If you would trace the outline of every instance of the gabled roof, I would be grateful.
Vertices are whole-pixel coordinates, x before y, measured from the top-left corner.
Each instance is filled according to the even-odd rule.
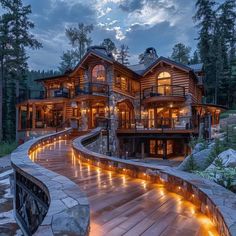
[[[93,55],[98,57],[112,64],[115,64],[135,74],[136,74],[137,78],[141,77],[139,76],[144,76],[149,72],[161,62],[165,62],[167,64],[172,65],[182,70],[187,72],[191,72],[197,77],[195,73],[202,71],[203,67],[203,64],[185,65],[174,61],[168,58],[164,57],[161,56],[148,66],[146,66],[143,64],[138,64],[134,65],[126,66],[118,62],[111,56],[110,56],[102,51],[99,47],[90,47],[87,52],[80,61],[71,72],[61,75],[50,77],[48,77],[35,80],[37,81],[41,81],[54,79],[66,77],[70,77],[78,68],[82,66],[89,56]]]
[[[48,80],[58,79],[68,77],[69,74],[61,74],[63,75],[58,75],[47,77],[36,79],[34,80],[38,82],[39,82],[43,81]]]
[[[146,68],[142,74],[143,76],[145,75],[155,67],[162,61],[168,64],[173,65],[178,68],[187,72],[194,71],[189,66],[176,62],[168,58],[162,56],[160,57],[149,66]]]
[[[74,69],[71,74],[77,70],[86,60],[90,55],[94,55],[101,58],[102,59],[107,61],[108,62],[112,64],[116,64],[121,67],[126,69],[127,70],[128,70],[133,73],[134,73],[138,76],[140,75],[135,71],[124,65],[115,60],[112,56],[108,56],[107,54],[103,53],[99,50],[93,49],[95,48],[90,48],[81,60],[76,66]]]
[[[135,65],[129,65],[128,68],[140,75],[142,75],[142,74],[145,70],[146,68],[144,64],[137,64]]]

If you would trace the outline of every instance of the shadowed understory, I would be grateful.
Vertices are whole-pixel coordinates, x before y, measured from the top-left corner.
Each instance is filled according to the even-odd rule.
[[[153,236],[158,235],[167,236],[172,235],[191,236],[218,235],[216,229],[208,218],[196,210],[193,204],[184,200],[181,196],[167,191],[163,186],[151,183],[147,181],[131,178],[127,176],[108,171],[103,170],[81,162],[73,154],[70,141],[58,141],[32,153],[31,159],[37,163],[49,169],[67,177],[79,185],[82,190],[86,193],[90,203],[91,219],[91,230],[90,235],[97,235],[95,236],[106,235],[112,236],[119,235],[128,235],[132,236],[141,235]]]

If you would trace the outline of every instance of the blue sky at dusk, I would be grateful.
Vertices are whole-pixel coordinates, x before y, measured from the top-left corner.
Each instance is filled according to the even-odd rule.
[[[42,49],[35,51],[28,51],[30,57],[29,64],[31,69],[56,69],[60,61],[60,57],[64,51],[71,48],[65,34],[65,27],[74,26],[79,22],[83,22],[86,24],[94,24],[94,30],[92,34],[93,44],[98,45],[107,37],[111,38],[118,46],[123,43],[129,46],[131,55],[130,60],[131,64],[138,62],[138,55],[143,52],[146,48],[152,46],[156,48],[158,55],[166,56],[170,56],[174,44],[181,42],[193,48],[197,47],[196,46],[197,30],[194,26],[192,18],[195,10],[195,0],[86,0],[23,0],[24,4],[32,4],[32,15],[29,17],[35,22],[35,28],[33,32],[37,38],[43,45]]]

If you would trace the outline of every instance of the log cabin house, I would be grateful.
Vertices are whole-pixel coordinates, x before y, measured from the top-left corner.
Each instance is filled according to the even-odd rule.
[[[44,90],[36,93],[32,91],[26,94],[23,90],[18,98],[17,111],[17,133],[19,138],[47,133],[70,126],[76,130],[87,131],[98,126],[105,126],[109,135],[108,151],[113,155],[136,157],[159,157],[166,158],[174,156],[184,156],[188,154],[188,143],[191,136],[202,136],[208,139],[212,136],[212,127],[218,127],[220,112],[225,108],[215,105],[202,103],[204,92],[204,73],[202,64],[192,65],[184,65],[163,57],[156,58],[153,63],[125,66],[116,61],[103,47],[94,46],[89,48],[86,54],[75,68],[62,75],[40,79],[36,81],[43,84]],[[156,53],[154,48],[148,48],[144,54],[150,56]]]

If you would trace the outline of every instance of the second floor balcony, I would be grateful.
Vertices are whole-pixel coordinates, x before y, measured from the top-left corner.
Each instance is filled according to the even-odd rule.
[[[87,82],[89,83],[85,83],[78,85],[75,89],[75,94],[76,96],[87,95],[104,96],[109,96],[109,88],[108,84],[103,83],[91,82]]]
[[[161,85],[157,86],[154,86],[147,88],[142,91],[142,98],[144,102],[145,103],[163,101],[180,101],[180,102],[185,100],[185,87],[184,87],[177,85]]]
[[[26,101],[26,100],[35,99],[39,100],[40,99],[45,99],[46,95],[44,91],[38,90],[26,90],[22,89],[19,91],[19,95],[16,99],[17,103],[20,103]]]
[[[196,128],[194,124],[193,117],[189,116],[179,116],[181,117],[169,118],[162,118],[162,117],[154,119],[148,119],[150,118],[145,119],[125,120],[119,120],[118,131],[124,130],[143,131],[172,132],[170,131],[179,132],[188,132],[192,131]]]

